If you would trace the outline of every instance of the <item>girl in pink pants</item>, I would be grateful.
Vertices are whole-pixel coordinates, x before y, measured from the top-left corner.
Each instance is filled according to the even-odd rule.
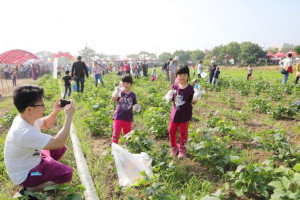
[[[120,85],[116,88],[112,95],[112,101],[117,101],[117,104],[115,112],[113,116],[114,121],[113,125],[113,129],[112,142],[119,144],[118,143],[119,139],[122,128],[123,130],[124,135],[131,131],[131,126],[133,119],[133,110],[137,104],[136,96],[134,92],[130,91],[131,86],[133,82],[131,75],[125,75],[123,76],[122,76]]]
[[[169,101],[173,101],[173,105],[170,119],[169,130],[169,136],[171,145],[170,154],[172,156],[176,156],[178,152],[178,158],[184,158],[186,155],[186,147],[188,136],[188,128],[189,122],[192,117],[192,104],[195,104],[197,101],[195,96],[194,98],[194,88],[188,83],[189,75],[189,69],[187,65],[180,65],[176,72],[176,76],[178,80],[178,83],[171,86],[170,90],[166,96],[168,95]],[[180,133],[180,145],[177,144],[176,139],[176,135],[179,127]]]

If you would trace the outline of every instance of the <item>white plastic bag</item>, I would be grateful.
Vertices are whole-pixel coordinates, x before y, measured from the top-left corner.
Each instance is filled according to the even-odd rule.
[[[193,100],[200,100],[201,98],[201,94],[204,94],[205,92],[205,90],[200,90],[200,88],[201,88],[199,84],[196,84],[195,89],[194,87],[194,91]]]
[[[204,72],[202,72],[201,75],[202,78],[205,78],[208,74]]]
[[[168,93],[164,96],[164,100],[165,99],[167,103],[171,101],[172,101],[173,96],[176,92],[176,90],[169,90]]]
[[[140,112],[141,108],[142,107],[138,104],[135,104],[133,107],[133,111],[138,112]]]
[[[122,86],[119,86],[115,87],[115,89],[113,93],[112,92],[112,97],[121,97],[121,93],[125,88]]]
[[[148,175],[146,176],[152,177],[152,173],[151,166],[152,160],[147,153],[143,152],[139,154],[132,154],[125,149],[119,146],[118,144],[112,143],[112,154],[113,154],[117,170],[118,177],[119,181],[119,185],[122,186],[129,187],[134,184],[139,180],[144,177],[139,173],[143,171]]]

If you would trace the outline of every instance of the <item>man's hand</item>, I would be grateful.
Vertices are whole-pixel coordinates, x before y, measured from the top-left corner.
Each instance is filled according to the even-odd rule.
[[[54,113],[56,113],[56,114],[60,111],[64,109],[65,108],[61,108],[60,101],[62,98],[59,98],[56,102],[53,107]]]
[[[63,108],[61,108],[65,110],[65,112],[66,116],[69,117],[73,117],[75,110],[74,102],[71,100],[71,103],[67,105]]]

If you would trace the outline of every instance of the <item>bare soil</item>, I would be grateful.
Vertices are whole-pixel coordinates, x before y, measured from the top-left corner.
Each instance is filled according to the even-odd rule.
[[[107,147],[111,146],[111,138],[105,137],[104,136],[100,138],[94,137],[92,143],[93,148],[93,152],[97,155],[101,155],[104,151],[105,152]]]
[[[13,93],[13,91],[16,87],[21,86],[27,84],[33,84],[33,80],[31,79],[17,79],[16,84],[17,82],[17,86],[13,86],[12,81],[11,79],[0,79],[0,93],[2,97],[11,97]]]

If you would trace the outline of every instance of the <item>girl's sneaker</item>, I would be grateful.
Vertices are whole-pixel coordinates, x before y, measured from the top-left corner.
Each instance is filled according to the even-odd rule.
[[[170,156],[172,156],[172,157],[177,155],[179,149],[177,145],[176,147],[171,147],[170,152]]]
[[[181,148],[180,146],[179,151],[178,158],[181,159],[182,159],[186,157],[186,149],[185,148]]]

